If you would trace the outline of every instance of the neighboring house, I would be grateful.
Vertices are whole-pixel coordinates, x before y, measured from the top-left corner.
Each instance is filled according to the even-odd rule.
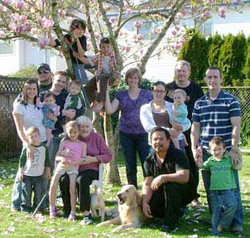
[[[4,42],[0,42],[0,75],[6,75],[10,73],[13,73],[24,67],[32,64],[37,65],[43,62],[50,64],[53,71],[66,69],[66,65],[64,60],[58,56],[54,55],[48,50],[40,49],[32,46],[32,44],[23,40],[17,40],[12,42],[12,44],[7,46]],[[218,33],[225,35],[231,33],[235,35],[240,32],[242,32],[248,37],[250,34],[250,7],[245,7],[243,13],[233,12],[226,12],[226,18],[222,18],[215,14],[213,16],[209,21],[207,21],[203,27],[204,32],[206,35]],[[160,80],[167,82],[172,81],[174,76],[174,68],[177,58],[165,52],[160,57],[156,56],[150,59],[147,65],[144,77],[153,81]],[[130,32],[135,30],[133,23],[139,19],[135,19],[134,22],[129,22],[125,26],[125,31]],[[143,27],[139,31],[144,37],[146,40],[150,28]],[[194,23],[191,21],[185,21],[185,24],[191,27]],[[172,28],[170,28],[167,34],[172,33]]]

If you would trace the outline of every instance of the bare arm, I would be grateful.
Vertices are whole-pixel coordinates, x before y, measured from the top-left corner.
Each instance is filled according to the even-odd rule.
[[[195,120],[192,124],[191,131],[191,136],[190,134],[192,150],[195,162],[198,164],[202,156],[202,151],[200,147],[199,149],[199,143],[200,133],[201,127],[199,122],[195,122]]]
[[[110,100],[109,93],[109,88],[108,86],[106,93],[105,107],[107,114],[112,114],[116,111],[118,110],[119,106],[119,101],[115,98],[112,102],[111,104]]]
[[[240,122],[241,124],[241,118],[239,117],[231,117],[231,123],[233,128],[232,131],[232,146],[234,146],[238,147],[239,143],[240,135],[241,127]]]
[[[153,190],[151,188],[151,184],[153,180],[153,177],[146,177],[143,183],[142,192],[142,200],[143,212],[147,218],[152,218],[151,210],[149,204],[149,202],[153,194]]]
[[[23,115],[15,113],[13,113],[14,120],[17,131],[17,133],[23,144],[28,144],[28,141],[26,136],[25,135],[23,128],[24,124],[23,123]]]

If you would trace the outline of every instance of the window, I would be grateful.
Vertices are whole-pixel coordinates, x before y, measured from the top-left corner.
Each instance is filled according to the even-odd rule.
[[[4,41],[0,41],[0,55],[5,54],[13,54],[13,43],[11,43]]]

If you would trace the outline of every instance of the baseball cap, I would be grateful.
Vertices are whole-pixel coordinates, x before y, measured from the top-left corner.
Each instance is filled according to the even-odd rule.
[[[37,71],[41,68],[45,68],[46,70],[51,71],[50,66],[49,65],[45,63],[42,63],[38,65],[37,70]]]

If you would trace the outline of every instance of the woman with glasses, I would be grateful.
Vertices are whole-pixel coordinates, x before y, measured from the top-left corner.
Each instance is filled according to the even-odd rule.
[[[156,127],[161,127],[169,129],[172,128],[172,124],[171,124],[173,116],[173,103],[165,101],[164,99],[168,90],[165,83],[161,81],[157,81],[157,82],[153,84],[153,100],[147,104],[146,104],[141,107],[140,114],[140,119],[143,126],[145,130],[146,131],[150,134],[152,130]],[[179,139],[180,149],[184,151],[184,143],[182,135],[181,135],[177,138]],[[176,128],[181,127],[178,123],[174,123]],[[170,137],[171,135],[171,129],[170,132]]]
[[[138,152],[142,166],[149,152],[148,138],[147,133],[144,129],[141,123],[140,118],[140,109],[142,105],[151,101],[152,99],[152,94],[150,91],[139,88],[142,79],[140,71],[136,68],[130,68],[125,75],[125,81],[128,86],[128,89],[118,93],[112,103],[110,102],[109,91],[109,87],[108,87],[106,95],[105,109],[108,114],[112,114],[120,108],[121,113],[120,120],[120,131],[119,136],[120,142],[123,152],[125,161],[127,178],[129,184],[134,184],[137,188],[137,168],[136,157]]]

